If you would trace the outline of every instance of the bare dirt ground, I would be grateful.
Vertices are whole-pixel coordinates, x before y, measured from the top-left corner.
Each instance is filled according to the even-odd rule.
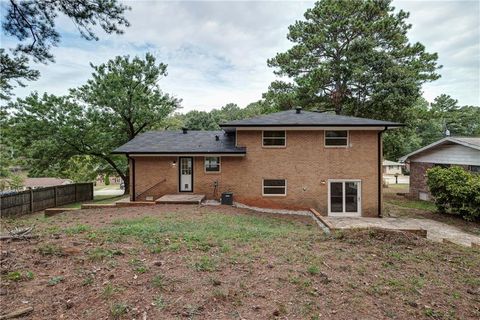
[[[408,234],[379,232],[370,230],[324,235],[310,218],[279,216],[222,206],[208,207],[173,205],[159,205],[154,207],[114,208],[71,212],[48,218],[39,214],[12,220],[2,220],[2,228],[35,224],[39,238],[31,241],[15,241],[1,244],[1,273],[0,314],[30,306],[35,309],[24,319],[315,319],[478,319],[480,315],[480,250],[448,244],[437,244]]]

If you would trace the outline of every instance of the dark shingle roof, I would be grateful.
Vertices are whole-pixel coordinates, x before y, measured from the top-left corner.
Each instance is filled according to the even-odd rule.
[[[383,127],[385,126],[394,127],[403,126],[402,124],[393,122],[383,121],[363,118],[335,115],[326,113],[303,111],[296,113],[296,110],[287,110],[289,111],[284,111],[260,116],[248,119],[240,120],[236,120],[224,123],[219,126],[224,127],[237,127],[260,126],[269,126],[273,127],[278,126],[357,126],[366,126],[364,127],[375,126]]]
[[[146,154],[150,153],[163,154],[198,154],[202,153],[223,154],[245,154],[246,149],[235,147],[234,135],[226,135],[223,131],[189,131],[185,134],[181,131],[152,131],[141,134],[125,144],[113,151],[113,153]],[[215,135],[220,136],[217,142]]]

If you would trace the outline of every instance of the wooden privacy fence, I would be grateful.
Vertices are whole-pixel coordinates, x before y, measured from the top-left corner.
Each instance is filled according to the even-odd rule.
[[[0,196],[0,213],[2,217],[13,216],[40,211],[45,209],[82,201],[93,200],[93,183],[77,183],[58,186],[41,188],[23,191],[19,192]]]

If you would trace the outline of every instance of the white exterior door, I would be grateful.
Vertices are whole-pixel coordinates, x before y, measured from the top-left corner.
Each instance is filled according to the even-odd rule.
[[[354,216],[361,216],[361,182],[358,180],[328,180],[328,215],[331,216],[345,217]]]
[[[179,191],[182,192],[192,192],[193,190],[193,158],[189,157],[181,157],[179,160],[180,165],[179,166]]]

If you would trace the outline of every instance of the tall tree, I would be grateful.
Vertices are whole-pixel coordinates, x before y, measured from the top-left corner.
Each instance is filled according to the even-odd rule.
[[[84,86],[71,91],[71,95],[66,97],[58,97],[46,94],[41,96],[35,93],[24,99],[19,99],[9,105],[12,116],[10,124],[16,142],[27,154],[33,174],[40,174],[52,169],[63,171],[68,165],[68,161],[75,156],[91,156],[108,165],[124,180],[127,187],[129,181],[127,160],[122,156],[111,155],[112,150],[132,139],[140,133],[151,128],[164,119],[179,106],[180,100],[162,92],[158,84],[159,79],[166,75],[166,64],[157,64],[152,54],[147,54],[144,59],[137,57],[131,59],[127,56],[118,57],[98,66],[93,66],[94,70],[92,77]]]
[[[0,88],[2,90],[1,99],[8,99],[15,85],[24,85],[23,80],[36,80],[39,75],[38,71],[29,69],[28,62],[32,57],[35,62],[46,63],[55,59],[50,51],[52,47],[58,45],[61,36],[56,29],[55,20],[61,14],[71,19],[84,39],[89,40],[99,40],[94,30],[97,25],[107,33],[115,33],[119,34],[123,32],[121,28],[130,26],[124,15],[129,8],[115,0],[24,0],[9,0],[2,4],[5,14],[2,25],[2,30],[5,36],[12,37],[18,42],[9,55],[3,48],[0,54],[0,69],[2,77]]]
[[[451,136],[480,136],[480,108],[473,106],[458,106],[458,101],[446,94],[442,94],[434,99],[433,103],[429,103],[423,98],[419,98],[411,108],[406,109],[404,117],[407,126],[399,130],[391,130],[384,134],[384,138],[385,146],[384,153],[387,158],[396,159],[417,149],[432,143],[446,136],[447,128]]]
[[[287,52],[279,53],[272,59],[268,60],[268,65],[274,68],[277,75],[290,77],[294,83],[284,85],[288,93],[295,95],[295,101],[303,107],[321,109],[333,109],[338,114],[350,115],[392,120],[402,120],[404,116],[404,108],[412,106],[420,95],[421,85],[425,82],[437,79],[437,54],[428,53],[422,44],[409,42],[407,32],[412,26],[406,22],[409,14],[399,9],[397,13],[389,0],[320,0],[304,14],[305,20],[299,21],[289,27],[287,38],[295,44]],[[275,87],[282,87],[277,83]]]

